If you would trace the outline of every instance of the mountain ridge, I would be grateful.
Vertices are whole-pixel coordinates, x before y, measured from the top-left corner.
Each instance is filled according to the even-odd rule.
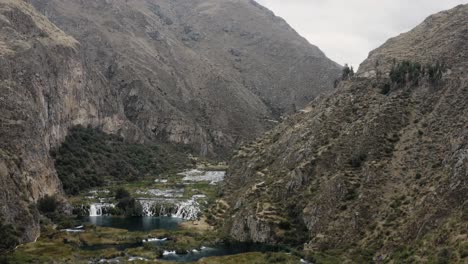
[[[357,76],[341,82],[332,94],[315,99],[304,111],[289,118],[258,141],[243,146],[232,159],[221,199],[229,206],[224,215],[214,215],[221,223],[221,229],[237,240],[289,245],[305,251],[311,260],[319,263],[329,261],[360,263],[371,261],[424,262],[438,259],[462,263],[465,257],[464,248],[467,235],[466,214],[468,163],[468,119],[468,77],[466,72],[467,28],[466,21],[468,4],[432,16],[412,31],[392,39],[371,53],[369,58],[362,64]],[[437,61],[446,64],[439,80],[430,77]],[[406,46],[424,35],[432,36],[409,51]],[[431,31],[441,28],[445,34],[430,35]],[[426,53],[439,55],[425,57]],[[427,46],[436,48],[426,51]]]

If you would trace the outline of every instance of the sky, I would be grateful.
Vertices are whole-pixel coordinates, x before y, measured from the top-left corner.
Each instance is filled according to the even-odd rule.
[[[255,0],[270,9],[277,15],[283,18],[300,34],[322,50],[331,59],[342,65],[347,63],[357,68],[361,62],[367,58],[369,52],[382,44],[388,39],[410,30],[419,24],[430,15],[456,6],[460,4],[467,4],[468,0]]]

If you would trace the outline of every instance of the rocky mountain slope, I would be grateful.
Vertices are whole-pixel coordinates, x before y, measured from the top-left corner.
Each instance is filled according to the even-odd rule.
[[[21,241],[33,241],[39,234],[38,216],[33,204],[46,194],[61,194],[62,190],[49,151],[62,143],[70,128],[79,125],[98,127],[105,132],[118,134],[130,141],[168,141],[190,145],[201,155],[226,154],[231,146],[260,134],[275,123],[271,120],[305,103],[330,87],[340,67],[326,58],[319,49],[311,45],[291,29],[285,22],[252,1],[153,1],[133,0],[104,1],[0,0],[0,219],[18,226]]]
[[[304,250],[318,263],[340,263],[344,261],[363,263],[373,260],[379,262],[408,263],[422,262],[463,263],[468,255],[468,211],[467,207],[468,193],[468,40],[468,4],[433,15],[413,30],[390,40],[372,53],[361,66],[357,77],[342,82],[332,95],[317,99],[300,113],[291,117],[261,139],[241,148],[232,160],[224,188],[224,194],[215,217],[226,217],[224,228],[236,240],[288,244]],[[435,79],[434,68],[443,73],[439,79]]]
[[[311,45],[279,18],[253,1],[243,0],[220,1],[216,0],[188,0],[166,1],[144,0],[90,1],[60,0],[33,0],[33,4],[54,23],[81,43],[87,66],[95,70],[108,81],[123,108],[123,113],[148,139],[161,139],[190,145],[202,155],[225,154],[229,149],[245,139],[253,139],[273,126],[277,117],[303,106],[321,93],[329,90],[341,67],[328,59],[317,47]]]
[[[69,128],[78,124],[100,126],[108,132],[116,132],[114,123],[120,123],[118,127],[124,127],[131,133],[133,125],[117,114],[121,111],[118,104],[110,103],[113,96],[103,77],[87,70],[80,54],[80,44],[72,37],[66,34],[41,15],[30,5],[23,1],[11,0],[1,0],[0,5],[0,181],[0,217],[8,223],[15,223],[19,229],[22,241],[30,241],[36,238],[39,231],[37,211],[30,204],[45,195],[61,194],[61,184],[56,175],[52,159],[49,154],[51,148],[57,146],[65,137]]]

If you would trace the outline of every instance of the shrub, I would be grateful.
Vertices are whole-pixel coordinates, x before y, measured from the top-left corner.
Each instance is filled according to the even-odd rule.
[[[421,179],[422,177],[421,173],[416,173],[415,178],[417,180]]]
[[[289,230],[291,227],[291,223],[287,221],[281,221],[278,225],[278,227],[284,230]]]
[[[119,201],[116,208],[120,209],[120,213],[126,216],[141,216],[142,212],[142,208],[140,204],[134,198],[128,197]]]
[[[417,86],[422,78],[427,77],[431,84],[435,84],[442,79],[443,73],[446,69],[445,65],[438,62],[434,64],[427,64],[423,67],[420,63],[406,60],[398,63],[395,61],[390,73],[390,78],[393,84],[400,86],[408,84],[412,86]]]
[[[37,205],[38,210],[42,213],[46,214],[55,212],[58,208],[60,204],[56,197],[55,196],[51,196],[47,195],[42,198],[38,200]]]
[[[468,242],[466,242],[461,245],[459,250],[460,256],[462,259],[467,258],[468,258]]]
[[[352,66],[350,68],[347,63],[346,65],[345,63],[345,65],[342,71],[342,80],[346,80],[352,78],[354,75],[354,70]]]
[[[380,94],[386,95],[390,92],[391,88],[391,85],[389,83],[385,83],[382,87],[380,92],[382,93]]]
[[[446,264],[451,263],[452,254],[451,251],[445,248],[440,250],[439,251],[437,254],[437,259],[436,263],[441,264]]]
[[[402,85],[408,83],[412,85],[417,85],[419,82],[420,76],[423,75],[423,70],[421,64],[405,60],[397,64],[395,63],[390,72],[390,77],[392,82],[398,85]]]
[[[4,254],[14,249],[19,243],[19,233],[12,225],[4,223],[4,219],[0,217],[0,253]]]
[[[352,167],[357,168],[361,167],[362,163],[367,159],[367,154],[363,152],[359,152],[359,153],[354,154],[350,160],[349,163]]]
[[[124,198],[127,198],[131,196],[128,190],[124,189],[126,188],[120,187],[122,188],[118,188],[115,193],[115,198],[116,200],[120,200]]]

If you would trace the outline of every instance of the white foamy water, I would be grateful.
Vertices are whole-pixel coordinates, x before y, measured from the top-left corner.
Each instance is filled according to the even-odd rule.
[[[164,256],[169,255],[176,255],[176,251],[164,251],[163,254]]]
[[[146,195],[155,197],[174,198],[178,198],[183,197],[184,189],[167,189],[163,190],[159,189],[151,189],[143,191],[141,190],[136,191],[136,194],[142,195]]]
[[[164,242],[168,240],[168,238],[160,238],[162,239],[156,238],[150,238],[142,240],[143,243],[152,242]]]
[[[128,261],[130,262],[137,261],[144,261],[146,262],[150,260],[142,257],[129,257]]]
[[[163,199],[138,199],[138,200],[142,206],[143,216],[167,216],[189,220],[194,220],[198,218],[201,213],[200,202],[197,200],[205,196],[199,195],[195,195],[189,200]]]
[[[103,215],[105,210],[107,209],[114,208],[115,206],[114,204],[106,203],[94,203],[90,205],[89,214],[89,216],[101,216]]]
[[[169,181],[166,179],[157,179],[153,181],[156,183],[166,183]]]
[[[192,169],[178,174],[184,176],[183,181],[187,181],[196,182],[207,181],[211,183],[209,184],[216,184],[219,182],[223,181],[226,173],[225,171],[204,171],[196,169]]]
[[[85,227],[81,225],[73,228],[68,229],[64,229],[60,230],[63,231],[71,233],[78,233],[86,231],[83,228]]]

